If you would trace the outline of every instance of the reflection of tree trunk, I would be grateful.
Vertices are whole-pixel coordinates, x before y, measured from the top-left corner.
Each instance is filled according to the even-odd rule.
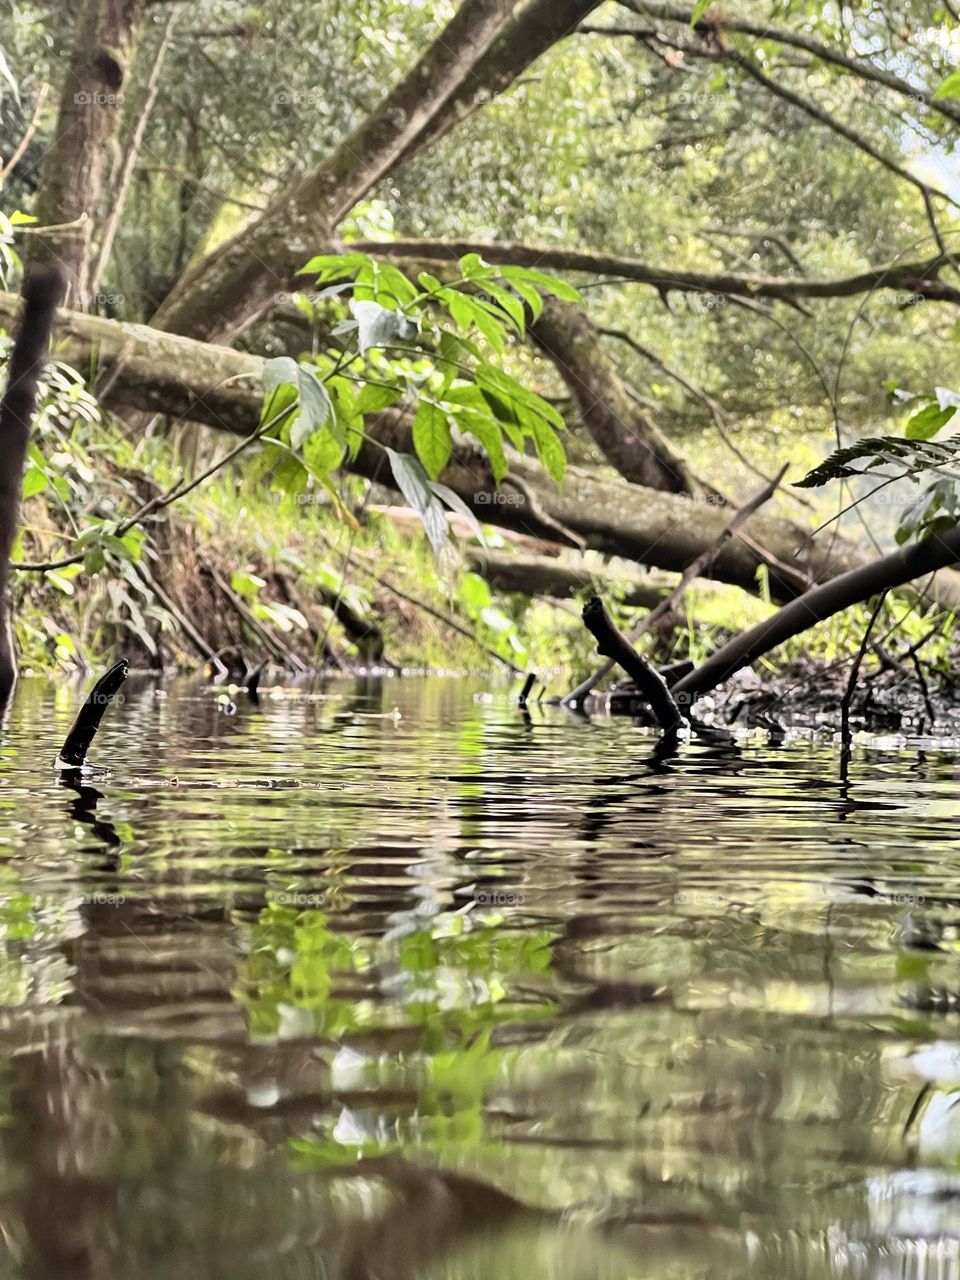
[[[33,261],[59,261],[65,268],[74,300],[82,307],[89,283],[92,224],[98,213],[105,178],[108,149],[118,130],[133,35],[142,15],[145,0],[84,0],[76,14],[75,41],[61,96],[55,136],[44,163],[35,209],[41,226],[73,225],[33,237],[32,256]]]
[[[86,1280],[98,1273],[94,1262],[98,1239],[104,1235],[97,1221],[114,1199],[111,1186],[93,1175],[91,1159],[97,1109],[103,1104],[103,1076],[85,1062],[79,1049],[62,1033],[64,1039],[12,1058],[11,1122],[3,1131],[9,1159],[28,1172],[22,1192],[22,1219],[27,1238],[25,1273],[32,1280]]]

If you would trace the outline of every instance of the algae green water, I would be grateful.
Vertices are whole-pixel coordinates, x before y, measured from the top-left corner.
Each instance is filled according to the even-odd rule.
[[[651,761],[654,738],[625,720],[581,721],[551,707],[522,712],[476,681],[393,679],[264,692],[260,705],[202,685],[129,683],[90,753],[109,772],[70,787],[50,766],[80,698],[78,689],[23,680],[0,746],[0,1277],[448,1278],[953,1277],[960,1275],[960,857],[958,767],[950,751],[892,743],[856,749],[844,784],[835,746],[821,739],[686,746],[675,760]]]

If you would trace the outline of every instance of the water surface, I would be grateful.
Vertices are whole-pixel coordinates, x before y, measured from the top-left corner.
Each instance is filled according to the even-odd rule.
[[[555,708],[522,712],[477,681],[394,679],[265,692],[259,705],[201,685],[128,682],[125,702],[111,709],[90,756],[110,773],[71,789],[49,767],[78,704],[79,689],[23,680],[0,749],[0,1277],[399,1280],[403,1277],[589,1280],[960,1276],[960,849],[957,763],[951,751],[895,742],[856,749],[843,783],[836,746],[821,738],[686,745],[675,760],[652,760],[652,735],[624,720],[580,721]]]

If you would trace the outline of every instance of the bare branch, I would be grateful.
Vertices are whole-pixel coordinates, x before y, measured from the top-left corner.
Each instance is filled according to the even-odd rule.
[[[838,67],[860,79],[879,84],[914,102],[920,102],[954,122],[960,121],[960,104],[951,99],[936,99],[931,92],[917,88],[890,71],[846,54],[803,33],[752,22],[724,12],[719,30],[751,36],[759,40],[772,41],[803,50],[822,61]],[[676,22],[688,27],[693,17],[693,8],[659,3],[654,0],[618,0],[621,5],[644,18],[653,18]],[[694,31],[703,36],[715,36],[718,26],[705,17],[695,24]],[[627,29],[615,29],[611,34],[633,34]],[[603,29],[593,28],[594,33]]]
[[[942,255],[920,262],[895,262],[871,267],[854,275],[833,280],[755,275],[746,273],[675,270],[619,255],[553,246],[540,246],[511,242],[489,242],[470,239],[403,239],[389,242],[369,241],[352,242],[349,249],[387,258],[415,258],[454,262],[467,253],[478,253],[489,263],[539,268],[543,270],[597,275],[649,285],[663,294],[686,291],[752,298],[768,298],[791,302],[799,298],[851,297],[883,288],[914,294],[932,300],[960,304],[960,290],[938,279],[938,272],[946,261]]]

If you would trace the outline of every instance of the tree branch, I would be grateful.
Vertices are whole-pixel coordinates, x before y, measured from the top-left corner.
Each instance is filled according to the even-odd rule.
[[[860,79],[879,84],[914,102],[918,101],[954,122],[960,121],[960,104],[950,99],[936,99],[931,92],[917,88],[888,70],[849,56],[803,33],[772,27],[767,23],[759,24],[724,12],[718,25],[703,17],[693,28],[700,36],[715,36],[718,30],[753,36],[756,40],[771,41],[803,50],[819,60],[838,67]],[[648,0],[618,0],[621,5],[642,17],[673,21],[688,27],[694,15],[692,8]],[[627,29],[614,29],[611,34],[633,34]],[[593,33],[606,34],[602,28],[592,28]]]
[[[715,688],[741,669],[784,642],[854,604],[955,564],[960,558],[960,529],[960,524],[943,533],[931,535],[922,541],[905,546],[860,568],[852,569],[825,584],[812,588],[785,606],[775,615],[732,639],[692,673],[680,680],[674,689],[678,697],[683,694],[694,700]]]
[[[647,663],[617,629],[599,597],[593,596],[584,607],[582,614],[584,624],[597,641],[598,652],[620,666],[633,681],[653,711],[664,734],[675,734],[683,723],[683,718],[675,701],[662,676]]]
[[[800,298],[830,298],[855,296],[881,288],[912,293],[930,300],[960,304],[960,290],[939,280],[937,273],[947,260],[942,254],[920,262],[894,262],[870,267],[854,275],[829,280],[767,276],[730,272],[674,270],[625,256],[554,246],[540,246],[506,241],[494,242],[465,239],[426,239],[401,239],[392,242],[368,241],[351,242],[350,249],[385,258],[416,258],[454,263],[466,253],[478,253],[491,264],[531,267],[551,271],[600,275],[647,285],[663,294],[686,291],[756,299],[768,298],[790,302]]]

